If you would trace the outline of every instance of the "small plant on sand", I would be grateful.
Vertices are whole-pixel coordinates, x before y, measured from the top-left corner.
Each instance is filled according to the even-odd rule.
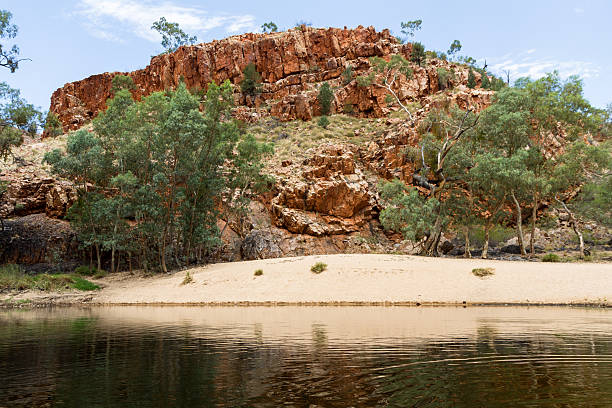
[[[311,272],[318,274],[326,270],[328,265],[322,262],[316,262],[311,268]]]
[[[494,268],[489,267],[487,268],[476,268],[472,269],[472,274],[480,278],[484,278],[490,276],[494,274]]]
[[[542,257],[542,262],[560,262],[560,258],[557,254],[551,253],[547,254]]]
[[[257,269],[256,271],[255,269],[254,276],[262,276],[263,274],[263,270],[261,269]]]
[[[181,284],[182,285],[186,285],[194,282],[193,278],[190,273],[191,272],[187,271],[185,276]]]

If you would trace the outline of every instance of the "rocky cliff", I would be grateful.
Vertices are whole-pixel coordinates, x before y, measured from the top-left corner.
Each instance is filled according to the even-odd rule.
[[[235,116],[248,122],[247,129],[261,140],[275,141],[278,153],[267,165],[267,170],[277,181],[272,191],[253,202],[246,228],[223,228],[225,246],[216,254],[217,260],[235,260],[324,253],[404,250],[400,237],[385,235],[378,222],[379,205],[376,187],[380,179],[397,177],[410,184],[413,170],[402,151],[419,142],[418,123],[432,108],[450,104],[479,111],[490,104],[491,91],[466,88],[467,67],[433,58],[423,66],[412,65],[414,73],[411,78],[398,78],[393,89],[403,102],[412,104],[414,121],[408,121],[399,113],[389,116],[397,108],[388,103],[386,90],[375,86],[358,86],[355,77],[371,73],[369,57],[400,54],[409,59],[412,44],[401,44],[386,30],[377,33],[373,28],[339,29],[320,29],[301,27],[280,33],[240,35],[209,43],[182,47],[175,52],[154,57],[147,68],[129,73],[104,73],[65,85],[53,93],[50,110],[58,115],[66,131],[80,128],[103,110],[110,93],[112,77],[119,74],[129,75],[137,86],[133,93],[136,98],[176,86],[183,79],[191,89],[205,89],[210,81],[240,83],[244,66],[253,61],[263,78],[263,92],[255,98],[242,95],[237,85]],[[77,197],[75,191],[66,181],[54,179],[39,162],[44,151],[65,143],[65,136],[25,145],[16,154],[32,158],[27,166],[0,171],[0,178],[12,182],[0,208],[0,215],[11,218],[9,231],[3,234],[0,262],[15,261],[35,263],[50,259],[61,251],[68,260],[75,254],[75,239],[65,223],[57,224]],[[331,124],[324,130],[307,120],[320,114],[317,98],[319,87],[323,81],[329,82],[334,92],[332,114]],[[438,72],[441,67],[453,73],[448,86],[442,91],[439,86]],[[342,73],[349,67],[354,74],[349,78]],[[24,236],[38,236],[43,238],[23,241]],[[35,256],[23,256],[24,248]]]
[[[151,59],[150,65],[143,69],[128,73],[105,73],[67,84],[52,94],[50,110],[59,116],[65,131],[77,129],[97,115],[103,109],[110,94],[112,78],[118,74],[129,75],[135,82],[134,96],[138,98],[153,92],[175,87],[182,78],[190,89],[205,89],[210,82],[220,83],[227,80],[237,85],[243,78],[242,72],[248,63],[254,63],[263,80],[262,94],[254,98],[240,94],[237,87],[236,104],[260,109],[282,120],[304,119],[308,120],[320,113],[316,99],[318,84],[327,80],[336,89],[332,112],[341,112],[350,109],[353,114],[370,117],[381,117],[390,112],[383,89],[374,87],[360,88],[354,80],[347,80],[341,75],[349,66],[356,76],[370,70],[369,58],[374,56],[385,57],[396,53],[409,58],[412,48],[412,44],[401,44],[386,30],[377,33],[373,27],[350,29],[319,29],[301,26],[284,32],[265,34],[246,34],[208,43],[182,47],[173,53],[159,55]],[[441,65],[448,65],[455,71],[454,84],[465,83],[468,75],[464,68],[438,60],[423,67],[416,67],[413,79],[396,83],[400,98],[414,100],[439,91],[437,69]]]

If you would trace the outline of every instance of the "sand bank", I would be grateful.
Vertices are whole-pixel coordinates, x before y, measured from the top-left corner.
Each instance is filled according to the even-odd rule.
[[[75,302],[85,301],[93,304],[418,304],[592,304],[612,306],[612,264],[516,262],[474,259],[457,259],[368,254],[349,254],[296,257],[231,263],[214,264],[188,270],[194,282],[183,285],[186,270],[169,275],[144,278],[122,275],[102,279],[103,289],[86,295],[74,295]],[[474,268],[493,268],[494,274],[481,279],[471,272]],[[328,264],[327,270],[319,274],[311,273],[310,268],[316,261]],[[263,269],[263,275],[255,277],[253,272],[258,269]]]

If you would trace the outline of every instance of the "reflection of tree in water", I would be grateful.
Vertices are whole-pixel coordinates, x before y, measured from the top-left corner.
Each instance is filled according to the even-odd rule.
[[[512,407],[518,398],[530,400],[532,405],[545,408],[558,406],[587,407],[605,406],[612,393],[612,362],[608,359],[582,361],[577,355],[612,355],[612,342],[609,335],[593,333],[588,337],[546,332],[507,336],[494,325],[481,324],[475,336],[441,340],[413,339],[395,339],[387,344],[361,343],[344,344],[330,341],[324,324],[311,325],[311,338],[302,343],[283,339],[265,340],[262,326],[254,325],[252,338],[238,339],[209,336],[188,326],[130,327],[110,325],[85,316],[79,319],[22,321],[18,324],[0,324],[0,406],[22,397],[23,406],[42,406],[46,404],[62,404],[66,406],[178,406],[277,407],[280,401],[293,406],[356,407],[388,406],[443,407]]]

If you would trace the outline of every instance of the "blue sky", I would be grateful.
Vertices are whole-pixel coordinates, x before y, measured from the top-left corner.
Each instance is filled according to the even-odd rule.
[[[564,76],[578,73],[584,80],[586,97],[596,106],[603,107],[612,101],[612,54],[609,49],[612,38],[612,0],[577,1],[550,0],[472,1],[431,0],[373,1],[245,1],[208,2],[189,0],[2,0],[0,8],[11,11],[20,31],[15,41],[21,48],[21,55],[32,59],[23,63],[15,75],[1,69],[0,80],[22,90],[23,97],[38,106],[48,110],[51,93],[63,84],[106,71],[127,71],[145,67],[152,56],[162,51],[159,37],[150,29],[151,23],[162,16],[179,23],[184,30],[205,42],[249,31],[257,31],[262,23],[273,20],[281,29],[292,27],[299,21],[307,21],[318,27],[349,27],[373,25],[378,29],[388,28],[399,35],[401,21],[423,19],[423,28],[414,39],[423,42],[427,49],[446,50],[455,38],[463,43],[462,53],[482,61],[486,58],[490,71],[497,73],[510,68],[513,79],[526,75],[537,77],[556,68]]]

